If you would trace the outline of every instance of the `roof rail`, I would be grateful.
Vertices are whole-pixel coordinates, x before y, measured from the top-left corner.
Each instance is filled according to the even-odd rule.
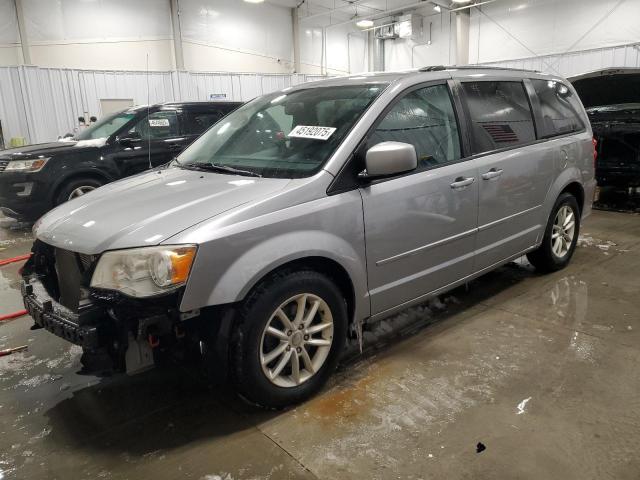
[[[428,66],[420,68],[418,71],[422,72],[426,72],[441,71],[449,69],[468,70],[477,70],[475,69],[484,70],[498,70],[521,71],[539,73],[539,70],[534,70],[515,68],[495,66],[483,65],[465,65],[459,66],[455,65],[447,66],[440,65],[438,66]]]
[[[424,72],[443,71],[450,67],[448,67],[441,65],[437,65],[439,66],[429,66],[423,67],[419,69],[420,72]]]

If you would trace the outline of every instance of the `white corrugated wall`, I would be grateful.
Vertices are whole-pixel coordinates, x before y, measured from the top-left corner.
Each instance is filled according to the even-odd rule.
[[[56,140],[59,136],[74,130],[79,116],[101,116],[100,99],[133,99],[134,104],[158,103],[172,101],[209,100],[211,94],[224,94],[228,100],[246,101],[260,95],[323,77],[315,75],[287,74],[257,74],[201,72],[176,72],[100,71],[18,66],[14,67],[0,67],[0,116],[5,144],[13,137],[25,137],[28,143],[38,143]]]
[[[572,52],[562,54],[531,57],[513,60],[483,63],[481,65],[492,65],[513,68],[521,68],[555,74],[565,77],[570,77],[582,73],[614,67],[627,67],[640,68],[640,43]]]

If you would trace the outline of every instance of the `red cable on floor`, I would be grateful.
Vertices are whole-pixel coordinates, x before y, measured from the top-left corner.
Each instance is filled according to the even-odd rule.
[[[6,265],[12,263],[28,259],[31,255],[31,253],[23,255],[7,259],[0,260],[0,266]],[[19,311],[4,315],[0,315],[0,321],[4,321],[20,317],[25,315],[28,313],[27,310],[19,310]]]
[[[20,317],[28,314],[27,310],[21,310],[16,312],[4,315],[0,315],[0,321],[4,321]]]
[[[31,255],[31,253],[23,255],[7,259],[0,260],[0,266],[2,266],[21,261],[29,259]]]
[[[11,354],[27,350],[28,346],[27,345],[23,345],[23,346],[16,347],[2,350],[0,350],[0,357],[11,355]]]

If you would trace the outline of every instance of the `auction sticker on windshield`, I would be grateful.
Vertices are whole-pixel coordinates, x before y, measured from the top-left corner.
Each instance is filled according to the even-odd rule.
[[[332,127],[298,125],[289,133],[289,137],[314,139],[321,140],[325,140],[329,139],[331,135],[335,132],[336,128]]]
[[[157,119],[149,119],[149,125],[152,127],[166,127],[170,126],[170,123],[168,118],[161,118]]]

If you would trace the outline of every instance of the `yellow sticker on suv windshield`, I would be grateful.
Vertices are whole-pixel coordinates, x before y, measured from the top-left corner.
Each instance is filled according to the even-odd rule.
[[[332,127],[316,126],[312,126],[298,125],[289,133],[288,137],[303,138],[313,139],[320,140],[325,140],[329,139],[331,135],[335,132],[336,128]]]

